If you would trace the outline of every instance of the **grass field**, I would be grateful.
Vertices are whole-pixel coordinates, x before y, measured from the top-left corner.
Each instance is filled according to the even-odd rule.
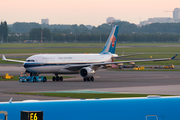
[[[26,44],[22,43],[14,43],[16,44],[10,43],[6,43],[4,44],[0,44],[0,48],[12,47],[16,48],[27,47],[25,48],[32,47],[72,47],[87,46],[103,46],[106,44],[104,43],[45,43],[41,44],[37,43],[30,43]]]
[[[6,48],[4,47],[12,48],[10,47],[21,48],[26,48],[24,49],[2,49],[0,50],[0,54],[5,54],[12,53],[10,54],[17,53],[85,53],[83,52],[92,53],[99,53],[102,49],[102,47],[106,44],[104,43],[65,43],[67,44],[63,43],[48,43],[50,44],[45,44],[41,45],[37,44],[0,44],[0,48]],[[125,54],[127,52],[164,52],[180,52],[180,47],[140,47],[143,46],[151,46],[168,45],[180,45],[180,43],[158,43],[154,44],[146,43],[136,43],[122,44],[118,43],[117,46],[136,46],[138,47],[122,48],[117,48],[116,51],[118,53],[122,53],[124,50]],[[77,47],[81,46],[86,47],[91,46],[102,46],[99,48],[62,48],[50,48],[46,49],[41,47]],[[28,47],[36,47],[40,49],[33,49]]]
[[[0,50],[0,54],[11,54],[28,53],[98,53],[102,51],[102,48],[56,48],[40,49],[30,49],[26,48],[28,49],[2,49]],[[156,47],[137,47],[139,48],[135,47],[137,48],[117,48],[116,50],[116,54],[122,54],[124,52],[125,54],[130,53],[152,53],[152,52],[157,54],[157,53],[161,52],[168,53],[180,53],[180,47],[175,47],[171,48],[167,47],[163,48],[165,47],[160,48]]]
[[[11,47],[19,48],[22,47],[71,47],[86,46],[103,46],[105,45],[105,41],[104,43],[45,43],[41,44],[37,43],[30,43],[26,44],[22,43],[10,43],[0,44],[0,48]],[[180,45],[180,43],[117,43],[117,46],[152,46],[167,45]]]
[[[26,47],[26,49],[0,49],[0,54],[12,54],[31,53],[35,54],[44,53],[99,53],[102,49],[101,47],[99,48],[51,48],[45,49],[40,47],[64,47],[81,46],[104,46],[105,43],[50,43],[48,44],[4,44],[0,44],[0,48],[5,47],[16,47],[20,48],[22,47]],[[118,43],[117,46],[136,46],[137,47],[123,48],[117,48],[116,50],[116,54],[120,55],[118,56],[122,55],[122,53],[126,54],[143,53],[145,54],[139,55],[129,57],[132,61],[134,58],[145,59],[150,58],[151,55],[153,59],[154,58],[169,58],[175,55],[176,54],[180,54],[180,47],[139,47],[138,46],[150,46],[167,45],[180,45],[180,43],[125,43],[127,44]],[[153,62],[145,62],[135,63],[138,65],[165,65],[169,64],[180,65],[180,64],[179,60],[175,60],[171,61]],[[12,62],[8,62],[0,60],[0,64],[7,64],[11,63],[12,65]],[[7,58],[11,59],[11,57],[13,57],[12,59],[16,59],[16,57],[15,55],[13,56],[7,56]],[[18,55],[17,58],[17,60],[25,60],[25,58],[24,58],[19,59],[18,57],[21,55]],[[38,49],[32,49],[28,47],[39,47]],[[175,58],[177,59],[179,58],[180,60],[180,55],[179,55]],[[119,61],[121,60],[117,60],[115,61]]]
[[[115,93],[14,93],[16,94],[31,95],[45,96],[52,97],[62,97],[75,98],[84,99],[88,99],[103,98],[121,98],[136,97],[146,97],[150,94],[131,94]],[[160,95],[163,96],[171,96],[169,95]]]

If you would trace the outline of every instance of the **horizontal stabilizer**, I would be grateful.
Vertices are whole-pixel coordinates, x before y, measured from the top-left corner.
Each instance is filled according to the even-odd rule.
[[[122,59],[120,58],[126,57],[138,55],[145,54],[143,53],[136,53],[136,54],[124,55],[116,57],[111,57],[117,59]]]

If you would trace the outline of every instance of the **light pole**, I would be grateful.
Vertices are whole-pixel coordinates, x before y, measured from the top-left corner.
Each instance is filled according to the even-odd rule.
[[[74,41],[76,44],[76,33],[75,36],[75,41]]]
[[[2,36],[2,41],[1,41],[3,44],[3,33]]]
[[[100,44],[101,42],[101,31],[100,33]]]
[[[53,32],[52,34],[52,44],[53,42]]]

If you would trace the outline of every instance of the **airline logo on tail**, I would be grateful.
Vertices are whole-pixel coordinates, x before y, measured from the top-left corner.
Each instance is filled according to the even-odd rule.
[[[113,34],[112,37],[110,39],[112,43],[112,47],[116,46],[115,45],[116,38]]]
[[[104,54],[111,52],[109,53],[115,54],[116,44],[117,37],[118,31],[119,26],[117,26],[115,25],[112,30],[105,45],[103,49],[103,50],[99,53]]]

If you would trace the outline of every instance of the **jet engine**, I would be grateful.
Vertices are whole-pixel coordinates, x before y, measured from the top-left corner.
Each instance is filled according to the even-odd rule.
[[[88,67],[83,67],[85,68],[81,68],[80,71],[80,75],[84,78],[88,77],[92,77],[95,73],[95,72],[92,68]]]

